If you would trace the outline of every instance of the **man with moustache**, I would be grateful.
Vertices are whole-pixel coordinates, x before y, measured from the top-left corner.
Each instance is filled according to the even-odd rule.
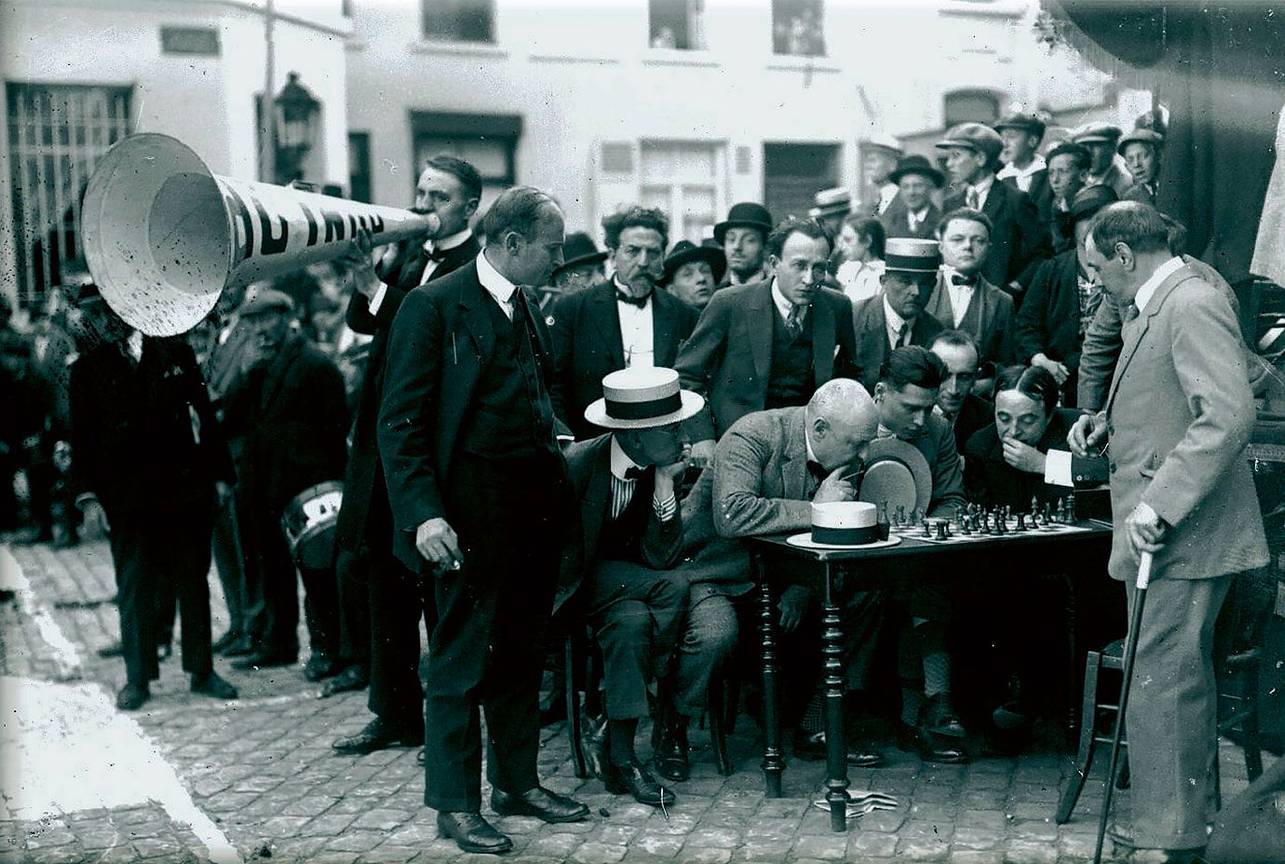
[[[765,261],[765,244],[773,225],[769,211],[760,204],[753,202],[741,202],[731,206],[726,220],[714,225],[714,239],[722,247],[727,260],[728,270],[719,287],[742,285],[761,281],[771,277]]]
[[[969,334],[961,330],[943,330],[933,339],[930,349],[945,365],[947,373],[939,389],[934,413],[948,421],[954,432],[958,451],[962,454],[966,443],[973,434],[993,422],[993,406],[973,392],[979,373],[979,356],[976,343]]]
[[[1013,313],[1013,298],[982,276],[991,248],[992,224],[987,216],[976,210],[960,209],[946,214],[939,229],[943,264],[936,285],[925,306],[925,310],[945,326],[966,331],[977,344],[980,364],[1006,364],[1012,361],[1011,325]]]
[[[853,337],[851,303],[843,293],[822,287],[831,250],[830,237],[816,221],[789,219],[777,226],[768,237],[767,250],[771,278],[752,284],[722,289],[715,294],[679,354],[676,366],[686,387],[704,396],[708,404],[686,427],[693,439],[692,459],[702,466],[713,454],[715,442],[738,418],[751,411],[806,404],[817,387],[834,377],[852,377]]]
[[[943,328],[941,323],[924,311],[925,302],[935,286],[941,259],[938,240],[933,239],[896,238],[886,243],[885,271],[881,279],[881,293],[856,304],[853,311],[856,346],[855,362],[860,371],[859,381],[872,392],[879,379],[879,370],[892,350],[907,345],[928,346]]]
[[[555,355],[553,387],[550,394],[556,415],[567,424],[579,441],[602,434],[584,417],[585,408],[602,396],[602,381],[605,374],[625,368],[656,366],[672,367],[682,342],[691,334],[698,312],[666,291],[655,290],[664,273],[664,251],[667,245],[668,221],[662,212],[635,206],[626,211],[606,238],[614,271],[612,278],[587,289],[564,296],[553,303],[546,319],[553,340]]]
[[[726,258],[720,247],[704,244],[697,246],[686,240],[679,240],[671,249],[664,262],[664,270],[659,284],[681,300],[699,311],[707,306],[722,278],[726,269]]]
[[[931,196],[934,189],[940,189],[944,183],[944,176],[924,156],[913,154],[901,159],[896,168],[889,176],[890,181],[897,184],[899,191],[899,206],[884,211],[879,217],[884,225],[888,238],[907,237],[922,239],[934,239],[942,211],[933,203]]]
[[[486,709],[492,808],[500,815],[528,815],[553,823],[583,820],[589,808],[538,785],[539,693],[546,630],[556,588],[560,556],[571,501],[549,393],[553,364],[551,339],[520,286],[545,284],[562,257],[564,226],[561,209],[550,196],[531,187],[514,187],[500,194],[482,222],[488,245],[472,264],[407,294],[391,331],[377,439],[394,519],[394,551],[401,563],[423,576],[438,616],[430,637],[426,701],[426,805],[436,810],[438,831],[467,852],[502,853],[513,843],[481,816],[481,709]]]
[[[989,252],[980,272],[987,281],[1011,294],[1019,294],[1023,288],[1017,279],[1032,262],[1049,254],[1051,245],[1040,226],[1038,210],[1032,198],[1018,188],[998,181],[995,172],[1004,142],[997,132],[980,123],[964,123],[950,129],[936,147],[946,152],[947,170],[958,191],[946,199],[942,208],[947,212],[965,208],[982,212],[990,222]]]
[[[390,328],[405,296],[418,286],[442,278],[476,259],[481,247],[469,228],[483,192],[480,175],[470,163],[445,155],[430,159],[419,178],[413,212],[428,215],[438,224],[430,236],[387,249],[378,267],[372,269],[365,239],[345,261],[351,270],[354,289],[346,317],[352,331],[372,336],[352,433],[351,450],[336,535],[338,545],[352,556],[346,570],[351,582],[363,577],[370,610],[370,659],[368,708],[374,716],[358,733],[338,739],[331,745],[338,754],[360,755],[396,745],[417,746],[423,741],[423,693],[419,676],[420,651],[419,624],[422,615],[430,633],[435,619],[432,604],[424,602],[418,576],[399,562],[391,547],[392,517],[376,443],[376,423],[382,394]],[[361,685],[342,674],[326,686],[334,690]],[[340,592],[361,603],[361,595],[346,583]]]

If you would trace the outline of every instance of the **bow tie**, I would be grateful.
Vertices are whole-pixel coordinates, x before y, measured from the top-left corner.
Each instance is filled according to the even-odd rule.
[[[951,282],[955,285],[976,286],[978,283],[978,275],[974,273],[970,275],[957,273],[951,275]]]
[[[625,470],[625,480],[639,480],[645,477],[651,469],[650,466],[646,467],[631,466]]]
[[[650,298],[651,292],[638,298],[616,289],[616,297],[619,302],[630,304],[640,309],[644,307]]]
[[[425,247],[425,256],[428,261],[436,262],[440,262],[445,259],[451,250],[437,247],[429,248]]]

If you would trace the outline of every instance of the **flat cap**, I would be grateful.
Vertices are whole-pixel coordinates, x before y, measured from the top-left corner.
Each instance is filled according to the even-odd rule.
[[[1121,128],[1102,122],[1090,122],[1076,129],[1072,137],[1073,141],[1078,144],[1095,143],[1115,143],[1120,137],[1122,133]]]
[[[967,148],[983,154],[990,160],[996,160],[1003,148],[1003,141],[1000,135],[992,128],[981,123],[970,122],[957,125],[948,130],[944,138],[936,143],[937,149],[945,149],[957,147]]]
[[[1164,136],[1154,130],[1142,128],[1135,128],[1122,136],[1117,145],[1117,153],[1123,155],[1126,146],[1131,143],[1146,143],[1157,149],[1164,145]]]
[[[998,131],[1005,129],[1017,129],[1038,137],[1042,138],[1046,129],[1046,123],[1036,115],[1018,112],[1009,115],[994,124],[994,129]]]
[[[272,312],[291,313],[294,309],[294,303],[290,296],[281,291],[271,288],[265,288],[256,292],[242,304],[238,313],[243,317]]]

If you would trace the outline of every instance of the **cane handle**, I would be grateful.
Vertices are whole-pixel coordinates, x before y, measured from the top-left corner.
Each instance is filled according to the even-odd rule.
[[[1153,560],[1153,553],[1145,551],[1141,553],[1138,573],[1136,581],[1136,588],[1139,590],[1146,590],[1150,582]]]

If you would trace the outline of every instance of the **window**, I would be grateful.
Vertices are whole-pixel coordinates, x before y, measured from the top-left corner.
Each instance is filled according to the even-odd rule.
[[[779,55],[822,57],[826,56],[824,29],[824,15],[823,0],[772,0],[773,38],[773,52]]]
[[[710,232],[717,218],[725,209],[726,148],[722,145],[694,142],[644,142],[640,146],[640,178],[639,201],[644,206],[657,208],[668,214],[670,219],[670,244],[684,238],[698,245]]]
[[[410,178],[412,196],[420,172],[426,161],[436,155],[449,155],[467,161],[477,169],[483,181],[483,195],[477,214],[482,214],[498,194],[516,182],[516,151],[522,128],[522,118],[512,115],[480,115],[425,112],[412,112],[411,119],[415,168]]]
[[[477,43],[494,43],[494,0],[421,0],[422,35],[425,40]]]
[[[352,200],[371,203],[371,180],[370,134],[366,132],[349,132],[348,137],[349,171],[349,196]]]
[[[650,47],[662,49],[693,50],[704,50],[706,46],[703,21],[705,0],[649,0]]]
[[[993,92],[980,90],[962,90],[944,94],[944,126],[948,128],[964,122],[976,122],[991,124],[999,119],[999,98]]]

